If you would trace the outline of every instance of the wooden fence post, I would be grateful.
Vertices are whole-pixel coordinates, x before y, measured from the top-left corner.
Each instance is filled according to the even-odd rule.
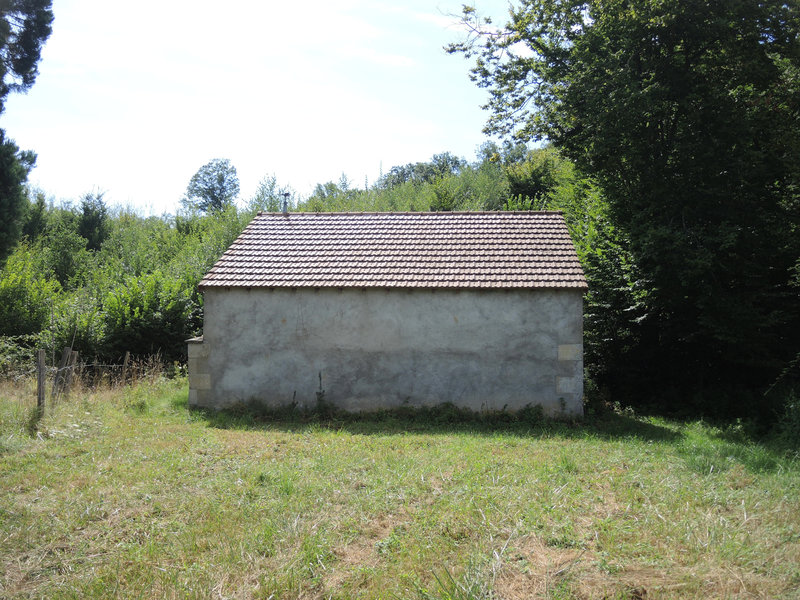
[[[71,355],[71,348],[65,347],[63,350],[61,359],[57,370],[54,379],[51,402],[54,404],[61,387],[62,387],[64,378],[64,371]]]
[[[78,351],[71,351],[68,362],[64,386],[63,387],[65,392],[68,393],[71,387],[75,368],[77,363],[78,355]]]
[[[45,398],[46,374],[45,351],[46,350],[40,349],[37,354],[37,408],[39,415],[43,415],[45,407]]]

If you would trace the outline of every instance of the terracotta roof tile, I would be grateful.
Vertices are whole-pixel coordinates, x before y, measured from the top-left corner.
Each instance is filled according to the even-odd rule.
[[[478,288],[588,288],[562,215],[558,212],[493,212],[451,213],[259,213],[200,282],[200,287],[368,287]]]

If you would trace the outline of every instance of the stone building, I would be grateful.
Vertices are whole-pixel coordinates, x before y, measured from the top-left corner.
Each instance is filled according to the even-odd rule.
[[[220,409],[242,404],[312,407],[323,390],[325,401],[348,410],[359,411],[401,406],[430,406],[447,402],[474,410],[517,410],[529,405],[541,405],[547,414],[582,414],[583,371],[582,348],[583,295],[588,287],[562,215],[557,212],[433,213],[259,213],[199,284],[204,294],[204,335],[189,342],[190,405]]]

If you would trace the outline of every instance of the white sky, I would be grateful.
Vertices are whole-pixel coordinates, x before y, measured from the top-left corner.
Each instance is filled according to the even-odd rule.
[[[263,176],[273,175],[305,197],[318,182],[337,181],[343,173],[359,188],[395,165],[428,160],[435,153],[448,151],[471,160],[486,137],[481,131],[488,114],[480,109],[487,95],[468,79],[469,62],[459,55],[446,55],[442,46],[463,37],[453,16],[460,13],[462,0],[336,0],[272,1],[142,0],[132,4],[104,0],[54,0],[54,31],[44,48],[39,77],[28,95],[10,95],[0,125],[21,148],[36,151],[39,160],[28,181],[58,200],[77,199],[88,191],[104,191],[106,200],[156,214],[175,211],[193,173],[212,158],[229,158],[238,170],[243,199],[250,197]],[[477,0],[478,12],[505,23],[507,0]]]

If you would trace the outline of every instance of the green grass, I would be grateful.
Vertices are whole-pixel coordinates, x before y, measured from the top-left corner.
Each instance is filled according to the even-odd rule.
[[[800,598],[800,466],[796,457],[753,441],[738,429],[608,414],[579,425],[543,422],[533,413],[519,420],[506,415],[469,417],[453,410],[379,414],[360,419],[336,415],[323,422],[292,414],[266,421],[247,415],[216,415],[187,411],[185,381],[157,380],[121,390],[78,391],[32,426],[32,384],[0,384],[0,598],[395,598],[464,600],[482,598]]]

